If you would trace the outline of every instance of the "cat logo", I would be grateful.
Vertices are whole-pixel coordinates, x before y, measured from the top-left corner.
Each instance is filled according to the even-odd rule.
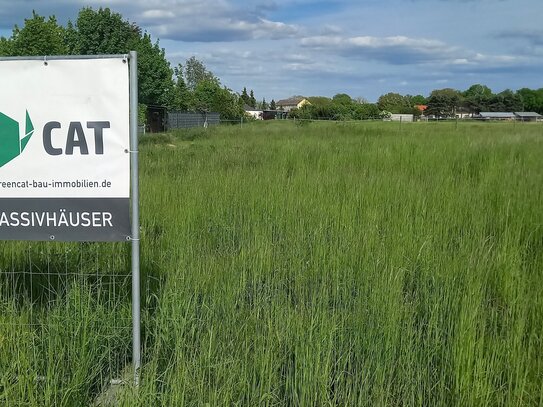
[[[17,157],[22,154],[34,132],[34,128],[27,110],[26,115],[25,135],[21,140],[20,136],[19,123],[11,118],[0,112],[0,167],[2,167]]]

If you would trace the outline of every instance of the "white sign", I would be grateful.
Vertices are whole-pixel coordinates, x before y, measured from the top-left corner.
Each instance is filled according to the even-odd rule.
[[[125,240],[129,234],[130,157],[129,150],[129,74],[127,61],[120,57],[97,59],[3,60],[0,66],[0,239],[43,240]]]

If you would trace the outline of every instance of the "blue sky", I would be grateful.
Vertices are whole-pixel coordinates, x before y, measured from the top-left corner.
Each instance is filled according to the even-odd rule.
[[[22,25],[33,9],[43,15],[55,14],[61,23],[76,18],[78,10],[83,6],[109,7],[140,26],[161,42],[173,67],[195,54],[225,85],[239,93],[244,87],[254,90],[257,99],[276,100],[294,95],[317,96],[332,96],[337,93],[345,93],[371,101],[388,92],[428,95],[432,90],[448,87],[463,90],[476,83],[486,84],[495,92],[510,88],[543,88],[543,0],[342,0],[320,1],[298,0],[274,0],[250,2],[238,0],[102,0],[85,1],[73,0],[22,0],[17,2],[0,0],[0,35],[9,35],[14,24]]]

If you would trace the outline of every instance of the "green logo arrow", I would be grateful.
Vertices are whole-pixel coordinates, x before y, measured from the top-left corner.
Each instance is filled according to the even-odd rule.
[[[34,128],[27,110],[26,115],[25,136],[20,140],[19,123],[11,118],[0,112],[0,167],[2,167],[9,162],[20,155],[24,150],[34,132]]]

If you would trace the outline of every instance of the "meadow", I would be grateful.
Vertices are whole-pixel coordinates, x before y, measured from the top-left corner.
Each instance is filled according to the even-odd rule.
[[[323,123],[266,122],[143,136],[140,141],[140,152],[143,366],[138,390],[127,383],[105,398],[111,378],[130,377],[131,340],[130,311],[130,249],[129,244],[0,242],[0,406],[80,406],[87,405],[158,406],[537,406],[543,403],[543,123]]]

